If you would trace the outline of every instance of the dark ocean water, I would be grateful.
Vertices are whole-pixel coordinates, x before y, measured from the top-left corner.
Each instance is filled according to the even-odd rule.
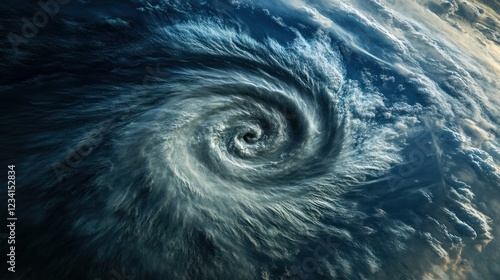
[[[16,165],[16,274],[1,268],[7,279],[469,279],[496,279],[500,278],[498,234],[500,172],[499,117],[499,29],[498,4],[446,1],[418,4],[408,1],[305,1],[60,1],[44,7],[34,1],[10,1],[0,4],[0,32],[5,39],[1,47],[1,162]],[[2,198],[7,201],[7,188],[1,188]],[[0,245],[7,254],[7,238]]]

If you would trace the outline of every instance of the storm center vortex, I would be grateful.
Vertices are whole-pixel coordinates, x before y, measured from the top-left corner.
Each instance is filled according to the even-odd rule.
[[[31,25],[23,16],[21,31],[38,30],[26,38],[10,31],[22,12],[35,6],[9,1],[25,8],[11,15],[0,10],[0,29],[18,44],[16,54],[0,68],[8,83],[0,85],[0,106],[5,111],[0,142],[19,174],[19,194],[23,216],[19,228],[19,263],[28,268],[15,275],[22,279],[110,279],[109,270],[123,267],[141,279],[429,279],[449,273],[452,280],[467,276],[483,280],[476,271],[500,270],[490,263],[500,255],[492,226],[499,219],[496,186],[500,186],[498,130],[498,63],[488,51],[498,50],[497,18],[485,1],[286,0],[193,0],[71,1],[49,14],[57,1],[42,0]],[[475,21],[460,31],[460,18],[466,17]],[[474,28],[490,37],[472,38]],[[50,24],[41,24],[45,10]]]

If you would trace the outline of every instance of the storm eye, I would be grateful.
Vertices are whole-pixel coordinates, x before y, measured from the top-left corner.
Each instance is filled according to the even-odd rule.
[[[248,133],[244,134],[243,138],[245,142],[249,144],[253,144],[257,142],[258,140],[256,134],[251,132],[246,132]]]

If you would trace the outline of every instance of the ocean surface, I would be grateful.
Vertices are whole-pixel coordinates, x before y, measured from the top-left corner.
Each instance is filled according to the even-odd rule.
[[[175,279],[500,279],[500,23],[499,1],[391,0],[253,0],[214,1],[148,0],[108,1],[76,0],[6,1],[0,3],[0,150],[1,169],[16,165],[16,273],[6,270],[8,247],[6,226],[1,226],[2,279],[87,279],[92,280]],[[7,217],[7,186],[1,188],[3,220]]]

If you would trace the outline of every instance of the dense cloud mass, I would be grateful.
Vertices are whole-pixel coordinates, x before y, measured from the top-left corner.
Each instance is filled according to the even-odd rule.
[[[16,227],[16,272],[15,279],[499,279],[500,159],[499,129],[500,109],[500,5],[498,1],[394,0],[244,0],[222,1],[140,0],[118,1],[51,0],[45,1],[7,1],[0,5],[1,56],[2,164],[16,164],[16,207],[19,221]],[[5,267],[1,274],[14,277]],[[6,241],[0,245],[7,252]]]

